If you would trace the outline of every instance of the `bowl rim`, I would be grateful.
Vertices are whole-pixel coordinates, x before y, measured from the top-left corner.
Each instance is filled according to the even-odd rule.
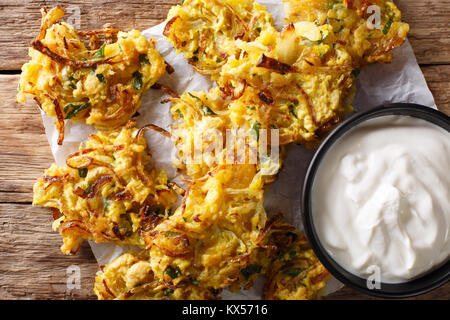
[[[314,179],[321,162],[328,150],[349,131],[358,125],[368,120],[380,117],[393,115],[408,116],[419,118],[439,126],[450,133],[450,117],[443,113],[435,109],[418,104],[408,103],[390,103],[375,107],[363,112],[359,112],[353,115],[344,121],[331,131],[322,142],[316,151],[309,165],[303,185],[302,198],[302,218],[306,236],[313,250],[318,258],[324,266],[333,276],[346,285],[361,292],[372,296],[384,298],[403,298],[416,296],[430,291],[446,283],[450,278],[450,260],[449,258],[439,266],[416,278],[402,283],[380,283],[380,288],[369,289],[367,286],[367,279],[362,278],[346,270],[329,255],[327,251],[322,245],[314,226],[311,207],[311,198]]]

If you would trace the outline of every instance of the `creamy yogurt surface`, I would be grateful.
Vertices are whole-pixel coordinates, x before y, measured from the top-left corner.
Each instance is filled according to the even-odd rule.
[[[443,263],[449,258],[450,248],[450,133],[438,126],[421,119],[407,116],[383,116],[363,123],[351,130],[333,145],[322,160],[315,178],[312,195],[313,222],[321,243],[332,257],[345,269],[364,278],[373,275],[375,265],[383,282],[390,283],[404,282],[418,276]]]

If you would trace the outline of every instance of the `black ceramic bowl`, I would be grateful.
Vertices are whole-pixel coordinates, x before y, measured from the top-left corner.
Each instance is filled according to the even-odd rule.
[[[346,270],[330,256],[326,250],[322,245],[315,229],[312,213],[311,198],[315,176],[322,159],[332,145],[342,137],[347,132],[356,126],[368,120],[382,116],[397,115],[414,117],[423,119],[439,126],[450,132],[450,117],[441,112],[428,107],[414,104],[404,103],[398,103],[380,106],[365,112],[358,113],[345,121],[333,130],[322,143],[316,152],[308,169],[304,185],[302,198],[303,220],[306,235],[314,251],[322,263],[333,276],[346,285],[369,295],[386,298],[400,298],[413,296],[425,293],[438,287],[448,281],[450,276],[450,262],[448,259],[444,264],[420,277],[407,282],[393,284],[391,283],[381,283],[379,289],[369,289],[367,285],[367,280],[353,274]]]

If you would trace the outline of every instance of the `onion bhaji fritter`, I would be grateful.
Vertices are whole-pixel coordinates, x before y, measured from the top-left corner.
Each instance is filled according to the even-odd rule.
[[[267,243],[276,249],[273,251],[265,251],[271,255],[265,258],[270,260],[267,265],[266,274],[267,279],[265,283],[262,298],[268,300],[308,300],[320,298],[327,281],[331,276],[318,259],[309,245],[307,240],[304,235],[289,224],[284,222],[276,222],[270,231],[267,238]]]
[[[267,218],[263,205],[263,182],[261,176],[257,173],[255,165],[227,165],[217,167],[204,178],[193,181],[188,188],[182,204],[175,213],[156,227],[145,239],[150,253],[152,269],[157,277],[174,284],[184,280],[193,279],[201,286],[218,290],[228,287],[239,278],[240,270],[248,265],[249,259],[261,240],[260,234],[264,228]],[[167,270],[178,270],[174,275]]]
[[[145,251],[138,253],[125,253],[106,266],[102,266],[95,279],[94,291],[100,300],[109,300],[113,299],[122,300],[178,300],[182,299],[195,300],[213,300],[218,298],[210,291],[194,285],[189,281],[180,282],[177,286],[170,285],[161,280],[155,278],[151,267],[148,255]]]
[[[155,48],[155,39],[148,41],[136,29],[126,33],[113,28],[107,28],[103,30],[82,32],[63,22],[57,22],[64,16],[64,9],[57,7],[49,11],[43,10],[41,31],[29,50],[31,61],[23,65],[19,85],[18,102],[24,102],[27,95],[33,97],[40,107],[47,115],[57,118],[56,125],[60,133],[58,143],[62,144],[64,136],[64,121],[67,119],[91,124],[98,128],[106,129],[126,124],[139,108],[142,95],[164,74],[166,65],[162,57]],[[81,36],[90,36],[92,47],[88,49],[82,40]],[[103,44],[99,41],[103,37]]]
[[[34,195],[33,204],[51,207],[54,213],[54,228],[60,232],[64,239],[64,244],[61,249],[66,254],[76,253],[83,240],[92,240],[120,244],[130,244],[144,247],[145,243],[141,233],[152,229],[168,215],[177,198],[173,190],[169,188],[165,172],[146,168],[150,160],[149,151],[141,130],[134,127],[134,123],[130,122],[125,126],[111,131],[99,132],[90,136],[86,143],[80,145],[79,151],[69,156],[64,167],[59,167],[54,164],[39,178],[34,187]]]

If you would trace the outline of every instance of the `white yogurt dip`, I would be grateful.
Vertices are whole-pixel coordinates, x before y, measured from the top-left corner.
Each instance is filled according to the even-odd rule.
[[[450,252],[450,188],[450,133],[440,127],[418,118],[403,116],[383,116],[363,123],[350,131],[331,147],[321,162],[314,181],[312,196],[312,211],[314,225],[321,243],[332,257],[344,268],[354,274],[367,278],[373,274],[375,265],[380,273],[381,281],[387,283],[405,282],[422,274],[447,260]]]

